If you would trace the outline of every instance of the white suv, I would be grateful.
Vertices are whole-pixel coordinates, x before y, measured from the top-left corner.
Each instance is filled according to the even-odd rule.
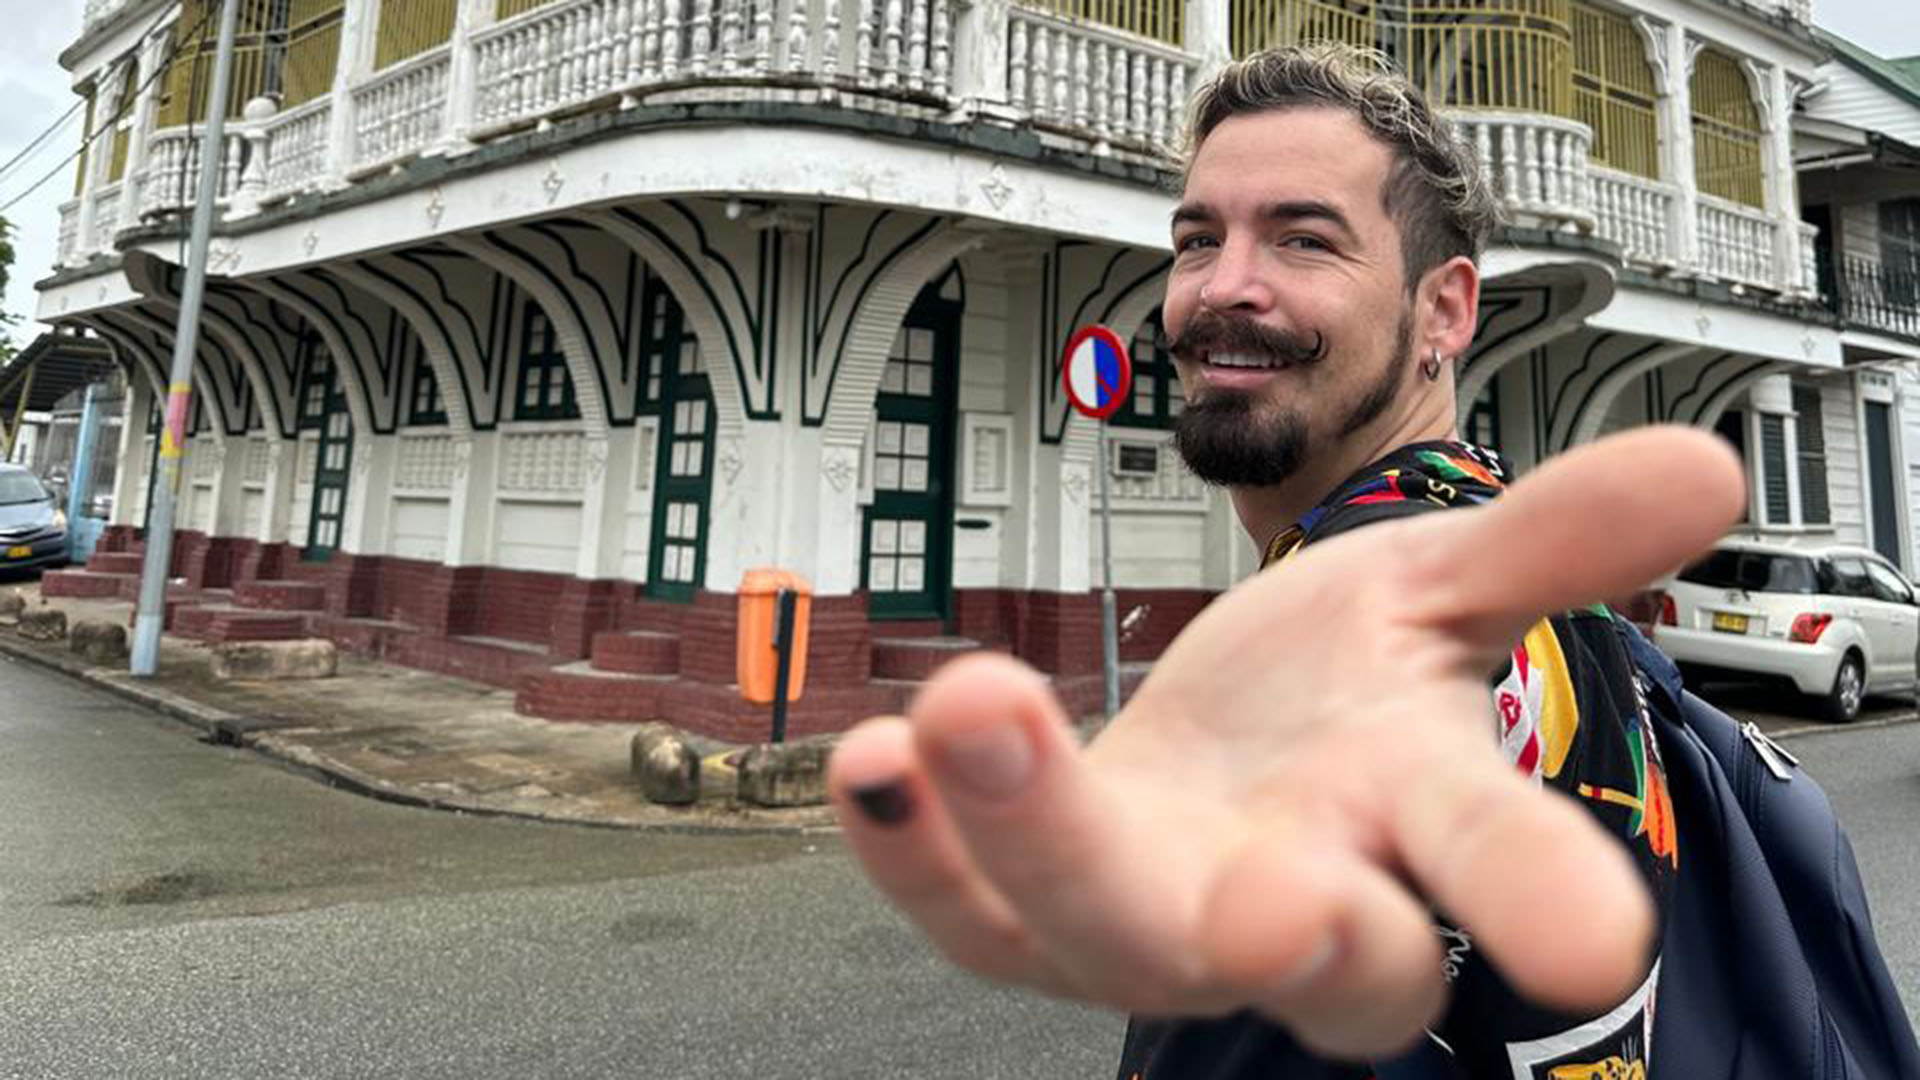
[[[1911,688],[1916,679],[1916,647],[1920,645],[1920,608],[1913,586],[1877,553],[1862,548],[1838,546],[1800,548],[1732,538],[1664,584],[1663,608],[1653,641],[1683,666],[1787,678],[1801,692],[1819,698],[1822,713],[1831,721],[1852,721],[1866,695]]]

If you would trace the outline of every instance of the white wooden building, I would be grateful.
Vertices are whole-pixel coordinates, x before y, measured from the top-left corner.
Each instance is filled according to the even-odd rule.
[[[1481,332],[1462,374],[1466,429],[1525,465],[1616,428],[1657,420],[1772,431],[1767,387],[1851,381],[1842,323],[1818,302],[1814,230],[1801,222],[1792,119],[1826,55],[1803,1],[1043,0],[249,0],[222,183],[184,511],[178,630],[211,639],[316,632],[384,656],[515,686],[525,711],[571,717],[663,716],[726,735],[760,730],[731,690],[735,589],[745,569],[772,564],[802,572],[818,591],[804,732],[893,706],[934,663],[973,642],[1005,647],[1050,673],[1079,708],[1099,702],[1092,469],[1109,469],[1117,493],[1114,560],[1132,660],[1150,660],[1193,612],[1255,564],[1223,497],[1186,476],[1167,443],[1180,392],[1156,339],[1179,132],[1188,92],[1231,55],[1307,36],[1384,45],[1447,107],[1495,180],[1511,222],[1488,257]],[[149,416],[169,352],[210,39],[207,0],[92,0],[83,36],[64,53],[96,133],[64,217],[57,270],[41,284],[41,317],[100,333],[137,372],[134,416]],[[1054,360],[1074,327],[1095,320],[1135,341],[1135,398],[1114,422],[1109,460],[1063,398]],[[116,544],[128,548],[143,517],[152,428],[128,423]],[[49,588],[117,591],[135,559],[121,553]]]

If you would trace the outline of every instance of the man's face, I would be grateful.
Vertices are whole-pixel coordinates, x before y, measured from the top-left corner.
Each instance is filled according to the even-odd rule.
[[[1397,227],[1381,204],[1391,156],[1350,113],[1328,108],[1299,108],[1231,117],[1207,136],[1192,164],[1173,228],[1175,260],[1162,313],[1188,404],[1176,427],[1176,443],[1189,466],[1205,481],[1232,486],[1269,486],[1285,481],[1305,463],[1391,413],[1413,368],[1411,312]]]

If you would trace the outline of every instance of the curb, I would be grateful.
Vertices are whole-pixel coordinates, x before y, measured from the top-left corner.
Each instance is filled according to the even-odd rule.
[[[1901,714],[1842,724],[1812,723],[1786,728],[1768,733],[1771,738],[1784,739],[1853,732],[1898,726],[1920,721],[1920,712],[1909,712]]]
[[[459,814],[541,822],[549,824],[672,834],[730,836],[753,835],[817,836],[839,834],[838,824],[758,822],[729,824],[701,821],[629,822],[536,813],[474,803],[460,798],[425,795],[399,788],[374,776],[331,762],[298,746],[279,745],[271,736],[282,725],[254,720],[133,679],[130,675],[43,652],[0,634],[0,653],[88,684],[208,734],[216,743],[243,748],[353,794],[400,805]]]

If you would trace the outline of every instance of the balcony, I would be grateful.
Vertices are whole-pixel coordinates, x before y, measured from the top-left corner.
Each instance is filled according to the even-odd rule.
[[[1920,343],[1920,275],[1912,268],[1891,267],[1875,258],[1845,257],[1836,266],[1831,262],[1824,266],[1827,304],[1849,328],[1891,335]]]
[[[1639,49],[1636,33],[1573,0],[1494,0],[1469,40],[1425,10],[1397,22],[1373,11],[1373,0],[1239,0],[1215,42],[1196,41],[1198,22],[1183,0],[1021,0],[1009,6],[943,0],[504,0],[492,25],[415,30],[383,68],[338,79],[315,63],[339,51],[334,24],[317,18],[303,39],[302,86],[329,90],[288,94],[289,108],[257,97],[229,125],[217,198],[229,220],[347,187],[431,155],[452,156],[595,112],[705,101],[768,101],[877,112],[935,123],[992,123],[1029,129],[1050,146],[1175,171],[1188,94],[1204,76],[1202,57],[1308,34],[1417,44],[1428,60],[1414,72],[1475,152],[1509,221],[1520,227],[1607,240],[1638,270],[1705,277],[1788,295],[1813,295],[1798,223],[1710,194],[1691,199],[1658,171],[1654,118],[1635,74],[1596,67],[1574,32]],[[97,186],[63,211],[60,262],[71,267],[112,249],[120,231],[184,212],[192,203],[199,150],[182,101],[159,128],[139,131],[124,182]]]

